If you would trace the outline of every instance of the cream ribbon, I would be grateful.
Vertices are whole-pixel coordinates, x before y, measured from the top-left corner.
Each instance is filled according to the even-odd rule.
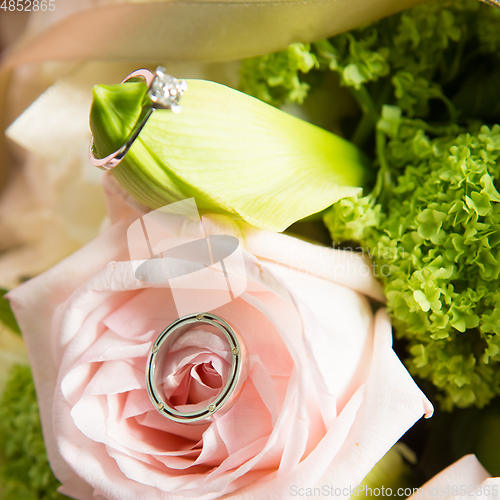
[[[92,60],[115,61],[137,61],[141,64],[174,61],[229,61],[280,50],[295,41],[309,42],[348,30],[420,3],[425,0],[307,0],[235,0],[219,1],[202,0],[110,1],[83,0],[75,3],[71,0],[54,0],[55,9],[51,12],[38,12],[31,20],[26,35],[3,55],[0,67],[0,117],[5,117],[5,102],[12,68],[24,64],[48,61],[75,61]],[[2,165],[6,160],[3,132],[7,123],[0,122],[0,173],[5,170]]]
[[[64,17],[57,15],[58,4],[69,0],[55,0],[55,10],[51,13],[45,12],[43,17],[58,19],[41,32],[27,37],[6,55],[3,65],[8,66],[47,60],[137,60],[155,62],[160,60],[227,61],[277,51],[296,41],[308,42],[346,31],[422,2],[423,0],[304,0],[291,0],[199,1],[195,0],[108,2],[71,13]]]

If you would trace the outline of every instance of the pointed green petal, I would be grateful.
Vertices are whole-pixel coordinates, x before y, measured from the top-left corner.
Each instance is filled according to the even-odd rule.
[[[366,178],[366,160],[358,149],[348,141],[235,90],[208,81],[190,80],[188,89],[180,102],[182,109],[178,115],[168,110],[156,110],[125,158],[112,172],[123,187],[141,202],[154,209],[177,200],[194,196],[200,209],[233,214],[258,227],[280,231],[296,221],[326,208],[343,197],[357,195]],[[145,85],[140,82],[111,86],[95,86],[91,116],[91,125],[97,151],[100,156],[105,156],[120,146],[140,114]]]

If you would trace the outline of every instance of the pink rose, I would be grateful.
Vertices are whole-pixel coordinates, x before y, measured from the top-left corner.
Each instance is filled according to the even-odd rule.
[[[175,317],[171,293],[165,284],[151,284],[135,280],[127,252],[126,229],[141,215],[108,192],[111,226],[101,236],[40,276],[18,287],[8,295],[26,340],[39,400],[43,429],[51,465],[62,485],[61,492],[78,499],[104,498],[116,500],[202,498],[283,498],[307,494],[306,487],[340,488],[345,498],[412,423],[433,409],[392,350],[391,325],[383,309],[373,315],[367,296],[383,301],[379,284],[373,279],[368,262],[351,253],[320,247],[280,234],[259,230],[223,216],[207,215],[202,219],[206,233],[237,235],[243,247],[248,283],[246,291],[238,298],[214,311],[241,331],[249,352],[249,374],[241,395],[232,408],[212,424],[188,425],[169,422],[153,408],[146,391],[145,373],[147,359],[153,340]],[[185,339],[185,353],[176,360],[178,371],[189,365],[190,384],[171,389],[180,404],[194,404],[210,397],[225,375],[225,352],[201,331]]]

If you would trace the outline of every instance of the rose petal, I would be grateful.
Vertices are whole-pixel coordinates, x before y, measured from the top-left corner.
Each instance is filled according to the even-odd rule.
[[[100,269],[103,259],[109,261],[122,254],[125,242],[124,230],[128,221],[123,221],[95,240],[87,246],[45,273],[10,292],[8,296],[12,307],[25,338],[38,396],[44,439],[52,469],[62,483],[75,475],[58,451],[51,417],[58,370],[51,353],[51,318],[56,306],[65,300],[76,289]]]
[[[483,488],[487,483],[490,487],[490,493],[492,484],[497,484],[497,493],[500,486],[500,478],[486,481],[490,476],[474,455],[466,455],[456,462],[449,466],[423,485],[414,495],[410,496],[408,500],[414,500],[417,498],[424,500],[439,500],[447,498],[469,498],[472,492],[475,498],[495,498],[499,495],[489,495],[483,494]],[[461,489],[465,494],[460,494]]]
[[[244,241],[246,250],[256,256],[303,272],[312,275],[327,279],[365,294],[381,302],[385,302],[381,284],[376,280],[372,273],[371,263],[367,257],[359,253],[333,249],[311,244],[289,236],[264,230],[259,230],[247,224],[242,224],[236,228],[227,217],[213,215],[202,220],[207,234],[234,234]]]

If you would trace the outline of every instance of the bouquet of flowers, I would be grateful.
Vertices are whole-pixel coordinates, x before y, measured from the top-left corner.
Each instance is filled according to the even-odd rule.
[[[64,6],[42,0],[28,18],[25,4],[4,2],[5,47],[0,76],[6,130],[3,151],[8,173],[0,200],[0,287],[0,498],[5,499],[173,499],[364,497],[378,496],[424,498],[500,498],[500,373],[500,9],[495,0],[434,0],[393,4],[381,1],[287,3],[85,2]]]

